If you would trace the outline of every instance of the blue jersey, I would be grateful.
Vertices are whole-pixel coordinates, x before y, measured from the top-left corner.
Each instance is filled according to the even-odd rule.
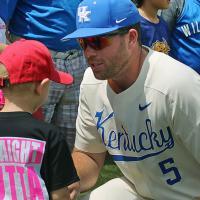
[[[159,18],[159,23],[153,23],[141,16],[140,22],[141,26],[141,38],[142,44],[147,46],[157,51],[162,52],[168,54],[168,53],[170,49],[168,43],[169,45],[169,34],[168,27],[165,21],[160,17]]]
[[[200,7],[200,0],[186,0],[183,8],[182,12],[178,18],[174,29],[172,34],[171,49],[171,55],[176,59],[186,64],[195,70],[199,73],[200,73],[200,17],[199,13]]]
[[[63,51],[80,48],[78,44],[75,40],[62,41],[61,39],[68,34],[74,31],[76,26],[75,18],[76,16],[76,10],[81,0],[25,0],[0,0],[0,17],[9,25],[8,27],[10,32],[18,36],[23,37],[27,39],[35,39],[40,41],[46,45],[50,49],[57,51]]]

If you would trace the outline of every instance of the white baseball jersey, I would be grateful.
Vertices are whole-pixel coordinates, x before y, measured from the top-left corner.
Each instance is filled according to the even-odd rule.
[[[81,86],[79,111],[77,121],[77,133],[75,145],[78,149],[94,153],[108,151],[127,179],[129,179],[135,186],[137,191],[141,196],[159,200],[188,200],[200,198],[200,76],[193,70],[181,63],[164,54],[150,50],[147,57],[146,57],[139,76],[134,84],[126,90],[117,94],[111,89],[107,82],[95,79],[92,71],[89,67],[85,73]]]

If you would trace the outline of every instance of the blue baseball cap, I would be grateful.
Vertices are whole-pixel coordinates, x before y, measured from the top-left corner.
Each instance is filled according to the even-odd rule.
[[[105,34],[116,30],[125,27],[136,24],[140,21],[140,15],[134,3],[130,0],[83,0],[79,5],[77,10],[76,19],[76,25],[77,29],[70,34],[64,37],[63,40],[68,39],[75,38],[79,38],[95,36]]]

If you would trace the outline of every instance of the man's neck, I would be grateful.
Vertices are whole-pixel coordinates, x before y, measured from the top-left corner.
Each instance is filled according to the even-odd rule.
[[[122,92],[129,88],[137,79],[141,70],[143,63],[148,53],[149,52],[145,49],[139,46],[140,50],[138,50],[138,55],[135,55],[131,63],[130,68],[126,69],[126,71],[118,77],[114,79],[108,79],[108,83],[109,85],[116,94],[117,92],[117,94]],[[136,62],[136,58],[138,58],[137,60]]]

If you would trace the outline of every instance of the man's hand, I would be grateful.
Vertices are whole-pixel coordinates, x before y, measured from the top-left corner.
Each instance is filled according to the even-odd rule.
[[[80,182],[76,182],[68,186],[68,188],[70,195],[70,199],[72,200],[76,200],[76,199],[80,193]]]
[[[69,191],[67,187],[66,187],[59,189],[51,192],[51,196],[50,194],[52,200],[71,200],[69,193]]]

